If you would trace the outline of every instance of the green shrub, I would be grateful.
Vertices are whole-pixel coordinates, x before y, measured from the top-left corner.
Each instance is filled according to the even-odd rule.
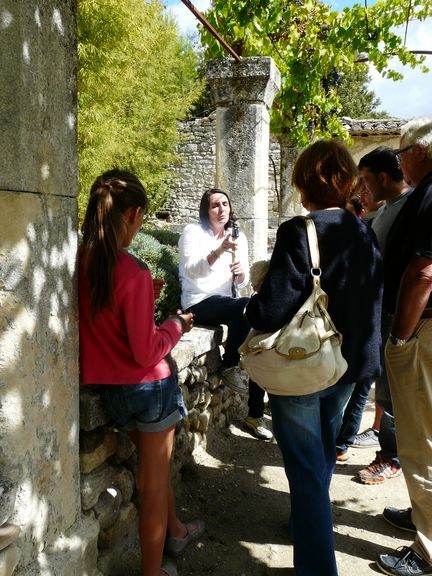
[[[156,229],[148,229],[138,233],[133,242],[130,249],[131,253],[145,262],[148,266],[152,274],[153,278],[165,280],[165,284],[162,289],[160,297],[155,305],[155,318],[157,323],[161,323],[166,318],[180,308],[180,284],[178,274],[178,265],[179,261],[177,245],[179,235],[166,230]],[[170,243],[164,244],[157,238],[169,239]]]
[[[144,227],[144,232],[150,235],[157,240],[162,244],[177,247],[180,235],[177,233],[170,230],[166,228],[153,228],[155,227],[148,228]]]

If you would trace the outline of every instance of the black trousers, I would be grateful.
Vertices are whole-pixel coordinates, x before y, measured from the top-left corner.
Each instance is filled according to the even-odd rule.
[[[215,325],[224,324],[228,326],[228,334],[223,357],[222,362],[225,367],[230,367],[238,365],[239,359],[238,349],[245,339],[249,332],[250,326],[246,318],[243,313],[245,307],[249,300],[247,297],[237,298],[215,295],[217,296],[211,296],[189,308],[195,315],[195,324],[208,325]],[[256,418],[262,417],[264,412],[264,391],[254,382],[249,379],[249,396],[248,400],[249,416]]]

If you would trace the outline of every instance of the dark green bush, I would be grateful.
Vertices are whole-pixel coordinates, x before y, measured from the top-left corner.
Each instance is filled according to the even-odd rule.
[[[177,247],[180,234],[177,233],[165,228],[158,228],[150,227],[148,228],[144,227],[143,232],[148,234],[157,240],[162,244]]]
[[[147,229],[138,233],[133,242],[130,248],[131,253],[145,262],[148,266],[154,279],[161,279],[165,281],[165,285],[162,289],[160,297],[155,305],[155,318],[157,323],[161,323],[166,318],[180,308],[180,284],[178,276],[178,261],[179,263],[177,244],[179,236],[167,230],[155,229]],[[161,243],[164,239],[167,243]]]

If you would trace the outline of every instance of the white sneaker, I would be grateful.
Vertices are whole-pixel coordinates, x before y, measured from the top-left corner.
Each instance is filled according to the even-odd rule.
[[[228,368],[224,369],[221,373],[221,377],[224,383],[230,388],[241,395],[246,395],[248,392],[248,379],[245,372],[241,370],[238,366]]]
[[[379,432],[372,428],[368,428],[360,433],[354,436],[354,440],[351,446],[353,448],[365,448],[378,447],[380,446],[379,441]]]
[[[264,417],[259,418],[255,418],[248,416],[244,421],[245,427],[252,431],[254,435],[261,439],[270,440],[274,437],[272,433],[267,427],[266,421]]]

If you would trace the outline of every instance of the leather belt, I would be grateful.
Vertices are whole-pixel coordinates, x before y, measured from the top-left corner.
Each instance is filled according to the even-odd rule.
[[[432,318],[432,308],[425,308],[421,316],[421,319],[430,318]]]

